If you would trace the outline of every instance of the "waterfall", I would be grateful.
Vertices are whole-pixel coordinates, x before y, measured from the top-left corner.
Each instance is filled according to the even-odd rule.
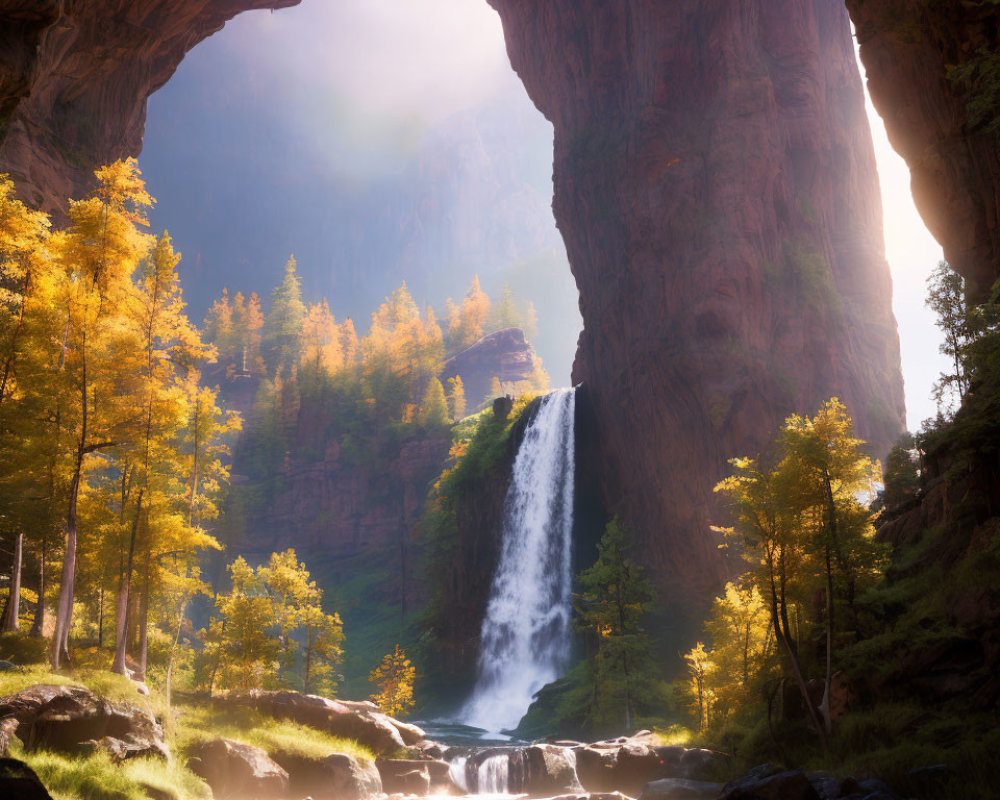
[[[514,462],[512,477],[505,502],[501,552],[482,629],[477,681],[472,697],[459,715],[463,722],[491,732],[516,728],[538,690],[561,675],[567,664],[570,646],[571,579],[571,541],[573,522],[575,389],[562,389],[545,396],[527,428]]]

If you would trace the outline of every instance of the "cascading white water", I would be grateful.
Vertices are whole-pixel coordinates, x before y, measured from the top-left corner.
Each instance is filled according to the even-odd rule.
[[[527,428],[514,462],[511,483],[506,497],[501,552],[482,629],[477,681],[472,697],[459,716],[467,724],[490,731],[515,729],[539,689],[559,677],[567,664],[570,647],[571,584],[571,542],[573,522],[575,389],[563,389],[547,394]]]
[[[509,771],[509,758],[507,753],[488,756],[479,764],[477,772],[477,794],[503,794],[508,791]]]

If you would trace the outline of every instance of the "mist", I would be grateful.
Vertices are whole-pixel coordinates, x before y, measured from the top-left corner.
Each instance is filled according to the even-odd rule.
[[[404,279],[417,300],[442,311],[446,297],[460,297],[476,273],[493,297],[508,283],[517,296],[536,305],[539,323],[534,343],[556,385],[567,384],[581,322],[576,289],[552,214],[552,127],[532,104],[507,61],[499,18],[486,4],[452,0],[375,1],[362,4],[305,4],[285,11],[244,13],[191,52],[168,84],[150,98],[144,149],[139,161],[152,194],[160,201],[152,226],[169,230],[183,256],[181,270],[193,316],[198,319],[222,287],[265,295],[278,280],[284,259],[294,252],[308,298],[326,297],[338,318],[352,316],[363,330],[374,307]]]

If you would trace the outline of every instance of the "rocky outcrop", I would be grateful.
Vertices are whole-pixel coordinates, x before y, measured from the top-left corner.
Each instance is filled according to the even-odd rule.
[[[378,754],[392,753],[423,741],[424,733],[419,727],[402,722],[380,712],[377,706],[370,702],[362,702],[335,700],[315,695],[306,695],[293,691],[279,690],[275,691],[255,691],[248,694],[235,696],[225,702],[235,705],[246,706],[277,719],[285,719],[342,737],[355,740]]]
[[[100,748],[119,761],[141,756],[169,757],[169,751],[164,741],[162,728],[148,712],[128,703],[110,701],[80,686],[37,685],[0,699],[0,719],[8,741],[11,734],[18,736],[27,750],[44,749],[74,753]]]
[[[704,749],[656,745],[647,737],[637,737],[599,742],[574,748],[577,773],[583,788],[593,792],[617,790],[636,797],[647,784],[664,779],[687,780],[706,780],[714,773],[724,771],[729,763],[729,757],[724,754]]]
[[[554,745],[539,744],[513,751],[509,759],[509,791],[516,793],[524,792],[531,797],[545,797],[570,792],[583,790],[577,777],[573,751]]]
[[[443,382],[452,377],[461,376],[466,399],[470,410],[474,408],[490,395],[493,378],[498,378],[504,391],[521,381],[530,381],[538,363],[538,359],[533,347],[525,338],[523,331],[518,328],[507,328],[484,336],[466,349],[448,359],[443,366],[440,377]]]
[[[1000,203],[997,191],[1000,181],[1000,101],[995,82],[1000,63],[1000,6],[986,2],[929,2],[925,0],[893,0],[889,2],[846,1],[856,30],[873,104],[885,123],[890,142],[908,163],[914,200],[926,224],[943,247],[946,260],[967,279],[970,298],[980,301],[1000,274]]]
[[[147,98],[168,80],[187,52],[241,11],[259,8],[282,8],[298,4],[299,0],[107,0],[100,2],[68,3],[57,0],[0,0],[0,145],[0,171],[11,173],[25,200],[47,212],[64,213],[68,197],[81,197],[94,186],[93,168],[141,151]]]
[[[281,800],[289,794],[289,774],[270,758],[266,752],[260,748],[224,739],[215,739],[196,748],[187,765],[190,770],[207,782],[215,798],[246,798],[250,800]]]
[[[846,10],[830,0],[760,0],[738,3],[573,0],[538,4],[490,0],[502,17],[511,63],[555,131],[554,210],[578,284],[584,324],[572,380],[584,382],[596,413],[604,498],[640,534],[645,562],[655,569],[663,594],[682,601],[715,589],[724,571],[708,524],[721,519],[710,511],[713,483],[724,474],[726,458],[760,451],[788,412],[810,412],[833,394],[847,402],[863,435],[882,453],[903,428],[903,398],[889,272],[885,261],[877,174]]]

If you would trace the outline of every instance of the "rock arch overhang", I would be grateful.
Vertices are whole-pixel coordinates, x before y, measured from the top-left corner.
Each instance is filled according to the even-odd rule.
[[[864,434],[881,453],[902,429],[904,416],[897,335],[883,245],[877,174],[846,10],[830,0],[677,0],[547,0],[488,0],[501,15],[511,61],[536,105],[555,126],[554,209],[578,285],[584,325],[574,370],[593,411],[597,478],[607,508],[621,513],[634,529],[668,599],[705,595],[726,572],[708,525],[719,520],[710,492],[730,456],[758,452],[788,412],[807,412],[834,393],[847,402]],[[62,198],[85,191],[92,166],[140,151],[146,98],[168,79],[187,51],[243,9],[294,6],[298,0],[105,0],[83,4],[0,0],[8,68],[0,73],[0,167],[23,180],[28,200],[58,214]]]

